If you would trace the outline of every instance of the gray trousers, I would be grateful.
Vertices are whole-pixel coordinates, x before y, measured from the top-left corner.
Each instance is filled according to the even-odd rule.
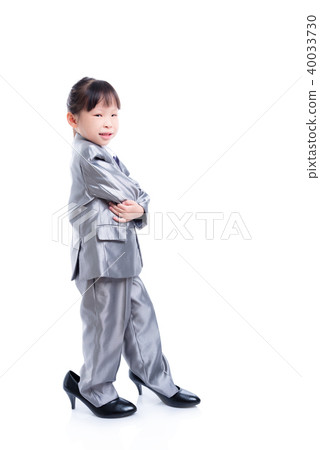
[[[132,372],[144,381],[146,385],[169,397],[175,394],[178,390],[172,379],[169,364],[162,352],[160,336],[156,317],[153,305],[142,281],[138,275],[130,278],[112,278],[104,277],[88,280],[75,279],[76,285],[82,296],[80,311],[83,326],[82,345],[84,363],[80,370],[79,390],[82,395],[97,408],[119,396],[113,385],[119,367],[122,353]]]

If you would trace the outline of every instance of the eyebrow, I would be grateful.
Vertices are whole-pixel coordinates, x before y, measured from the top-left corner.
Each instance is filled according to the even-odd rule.
[[[103,110],[108,108],[103,108],[99,106],[100,107],[95,107],[94,110],[99,111],[105,111]],[[119,108],[115,107],[110,111],[118,111],[118,109]]]

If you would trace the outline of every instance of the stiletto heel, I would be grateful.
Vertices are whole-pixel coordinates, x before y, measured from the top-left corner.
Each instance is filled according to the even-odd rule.
[[[70,370],[65,376],[63,383],[63,388],[67,394],[70,400],[72,409],[75,409],[75,401],[77,397],[80,400],[97,416],[103,418],[118,418],[128,416],[134,413],[137,409],[135,405],[128,401],[120,397],[110,401],[101,406],[96,407],[90,402],[87,399],[83,397],[79,390],[79,386],[80,376]]]
[[[66,391],[67,394],[70,400],[72,409],[75,409],[75,399],[76,399],[74,395]]]
[[[140,396],[141,394],[142,396],[142,388],[141,384],[137,383],[135,383],[136,386],[138,390]]]

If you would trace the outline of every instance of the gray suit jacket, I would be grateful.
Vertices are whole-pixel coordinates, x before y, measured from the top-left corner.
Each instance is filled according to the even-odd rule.
[[[73,232],[71,245],[72,281],[78,276],[84,279],[90,279],[100,277],[126,278],[136,276],[142,271],[143,263],[136,228],[142,228],[147,225],[148,204],[150,200],[148,194],[141,189],[138,182],[129,177],[129,171],[121,161],[119,166],[105,148],[85,139],[77,132],[73,141],[73,149],[71,163],[71,169],[72,181],[68,213]],[[111,218],[116,215],[108,209],[108,201],[119,203],[125,200],[134,200],[144,208],[143,216],[125,223],[119,223]]]

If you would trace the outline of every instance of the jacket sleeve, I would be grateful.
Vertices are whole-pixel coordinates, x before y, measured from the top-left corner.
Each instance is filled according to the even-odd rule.
[[[124,173],[114,167],[110,157],[105,152],[97,150],[96,146],[88,146],[85,152],[80,155],[80,164],[86,188],[89,194],[93,196],[117,203],[120,203],[126,200],[132,200],[137,201],[140,196],[141,198],[141,191],[136,183]]]
[[[122,161],[120,161],[121,168],[138,189],[139,191],[138,197],[135,201],[144,208],[144,214],[140,217],[136,219],[132,220],[137,228],[141,229],[147,225],[148,221],[148,208],[150,200],[149,196],[146,192],[142,190],[138,182],[135,180],[129,177],[130,173],[129,171]]]
[[[140,194],[136,202],[144,208],[144,214],[140,217],[136,219],[134,219],[134,223],[137,228],[141,229],[147,225],[148,221],[148,207],[150,199],[149,195],[140,188],[140,190],[139,188]]]

